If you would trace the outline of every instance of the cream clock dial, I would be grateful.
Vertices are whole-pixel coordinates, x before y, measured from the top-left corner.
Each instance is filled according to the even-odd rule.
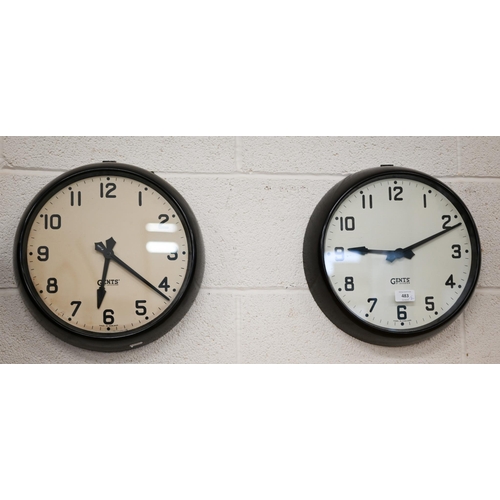
[[[185,200],[166,182],[147,171],[128,165],[112,163],[84,166],[64,174],[43,189],[28,208],[20,223],[15,245],[16,275],[26,302],[38,320],[50,331],[64,340],[84,348],[107,351],[125,350],[143,345],[161,336],[178,322],[190,306],[199,288],[203,271],[203,245],[197,222]]]
[[[362,340],[383,345],[404,345],[422,340],[437,332],[452,321],[462,309],[473,291],[480,270],[480,249],[477,229],[469,212],[457,195],[441,182],[427,175],[407,169],[392,167],[383,167],[364,171],[347,178],[332,189],[319,204],[310,220],[304,243],[304,266],[309,286],[318,304],[329,318],[346,332]]]

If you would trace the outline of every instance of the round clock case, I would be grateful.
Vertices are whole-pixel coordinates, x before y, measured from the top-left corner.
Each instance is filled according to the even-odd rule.
[[[15,238],[14,253],[14,271],[22,297],[34,317],[50,332],[65,342],[86,349],[108,352],[122,351],[146,345],[164,335],[180,321],[192,304],[200,288],[204,270],[204,250],[201,232],[193,212],[182,196],[168,183],[156,175],[138,167],[114,162],[104,162],[80,167],[60,175],[40,191],[29,205],[21,218]]]
[[[340,329],[359,340],[383,346],[400,346],[413,344],[428,338],[437,333],[455,320],[471,296],[478,280],[481,262],[480,240],[475,223],[467,207],[452,190],[436,178],[418,171],[401,167],[383,166],[365,170],[349,176],[329,190],[316,207],[307,226],[303,247],[303,260],[305,275],[310,291],[321,310]]]

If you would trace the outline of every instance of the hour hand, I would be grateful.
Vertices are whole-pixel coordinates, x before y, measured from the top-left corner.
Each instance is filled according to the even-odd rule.
[[[356,247],[348,248],[348,252],[349,251],[362,255],[366,255],[368,253],[379,254],[386,255],[386,261],[392,262],[397,259],[405,257],[406,258],[411,259],[414,255],[411,249],[401,249],[401,248],[394,250],[385,250],[369,249],[364,246],[360,247]]]
[[[369,249],[365,246],[360,246],[362,247],[356,247],[348,248],[348,251],[356,253],[358,253],[361,255],[365,255],[368,253],[385,254],[389,253],[389,251],[383,250],[379,250]]]

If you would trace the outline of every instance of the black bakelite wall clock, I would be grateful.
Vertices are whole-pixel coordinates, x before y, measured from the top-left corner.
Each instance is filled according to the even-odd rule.
[[[401,346],[415,343],[434,335],[455,320],[471,296],[478,280],[481,262],[480,240],[474,220],[463,201],[444,183],[429,175],[403,167],[384,166],[365,170],[349,176],[329,190],[316,207],[307,226],[303,247],[303,261],[305,274],[310,291],[321,310],[336,326],[357,339],[382,346]]]
[[[32,314],[48,331],[64,341],[82,348],[107,352],[122,351],[142,346],[159,338],[179,322],[191,306],[199,290],[204,270],[204,250],[202,236],[194,214],[185,200],[171,185],[156,175],[138,167],[114,162],[103,162],[74,169],[59,176],[40,191],[27,208],[19,223],[14,246],[14,271],[21,295]]]

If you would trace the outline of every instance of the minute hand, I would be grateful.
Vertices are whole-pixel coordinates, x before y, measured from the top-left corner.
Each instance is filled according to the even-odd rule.
[[[114,261],[125,269],[146,285],[152,289],[164,298],[169,301],[170,299],[165,295],[161,292],[152,284],[124,262],[114,254],[113,248],[116,243],[112,237],[106,241],[108,248],[101,242],[95,244],[95,249],[100,252],[104,255],[106,259],[110,259]]]
[[[410,250],[412,250],[417,247],[422,245],[427,242],[432,240],[461,225],[462,223],[460,222],[455,225],[447,228],[422,240],[419,241],[403,249],[403,252]]]
[[[156,287],[144,278],[124,262],[113,253],[111,253],[110,258],[113,260],[133,275],[164,298],[169,301],[170,299],[156,288]]]

